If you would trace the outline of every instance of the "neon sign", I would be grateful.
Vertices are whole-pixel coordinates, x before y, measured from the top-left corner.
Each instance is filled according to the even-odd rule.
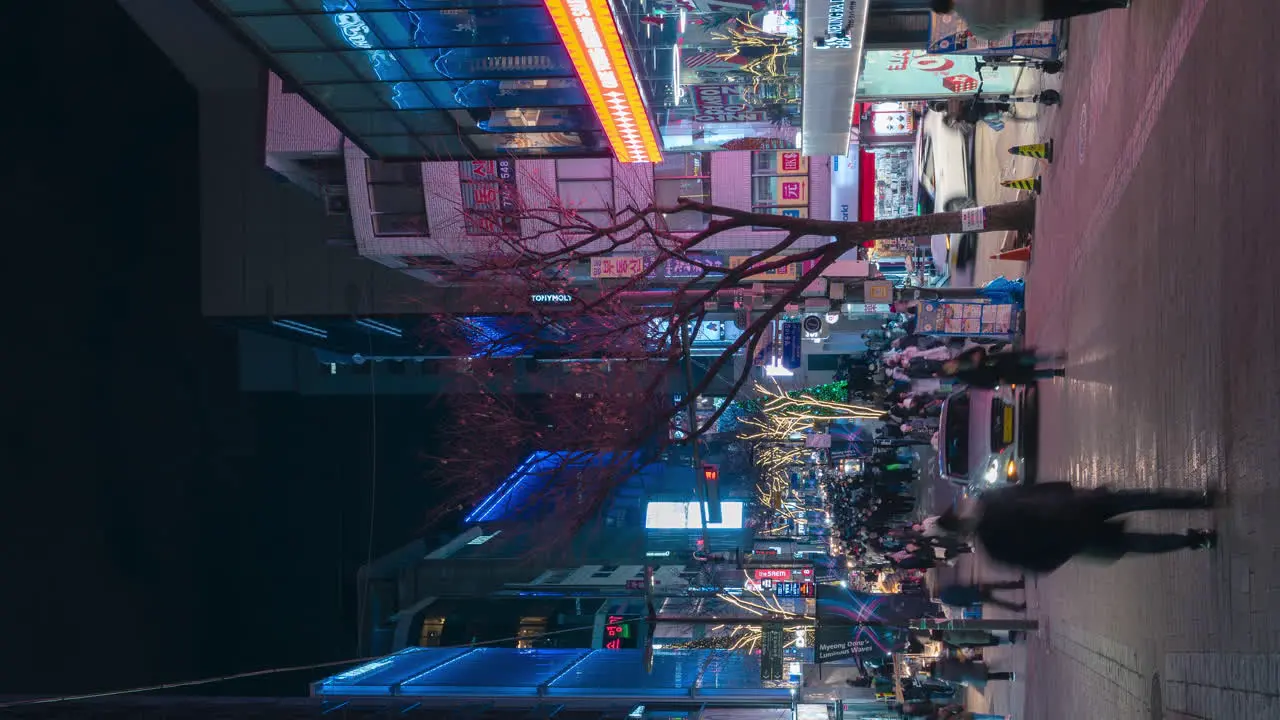
[[[324,7],[327,12],[332,13],[332,19],[344,41],[352,48],[365,51],[365,57],[376,77],[384,81],[389,80],[384,74],[385,69],[395,67],[395,60],[389,51],[375,48],[369,39],[373,32],[369,26],[355,10],[354,4],[348,0],[326,0]],[[406,109],[406,105],[401,95],[406,83],[394,82],[392,86],[392,102],[400,109]]]
[[[625,163],[658,162],[662,157],[656,137],[644,106],[635,76],[625,52],[616,22],[606,0],[545,0],[545,4],[572,61],[581,83],[597,114],[619,162]]]
[[[605,649],[622,649],[624,640],[631,638],[630,626],[622,615],[609,615],[606,620],[605,631],[606,640],[604,646]]]
[[[532,293],[530,296],[531,303],[537,305],[566,305],[573,303],[573,296],[566,293]]]

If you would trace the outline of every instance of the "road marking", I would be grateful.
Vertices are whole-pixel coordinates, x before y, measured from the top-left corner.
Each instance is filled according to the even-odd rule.
[[[1164,658],[1162,701],[1164,708],[1196,717],[1241,720],[1272,720],[1280,716],[1280,654],[1212,653],[1169,653]]]
[[[1078,164],[1083,165],[1087,153],[1090,121],[1088,100],[1082,104],[1077,127],[1077,140],[1076,138]]]

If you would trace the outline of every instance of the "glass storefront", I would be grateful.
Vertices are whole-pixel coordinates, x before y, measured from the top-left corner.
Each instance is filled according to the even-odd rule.
[[[661,152],[795,148],[799,127],[801,52],[799,0],[760,0],[710,3],[705,9],[685,0],[659,0],[647,6],[592,0],[210,0],[269,56],[286,79],[286,90],[300,93],[370,153],[385,159],[458,160],[499,157],[615,156],[624,161],[657,159],[630,129],[653,124]],[[588,15],[597,25],[571,37],[563,32]],[[611,105],[629,86],[627,110]]]
[[[765,2],[711,3],[715,11],[692,13],[679,10],[661,15],[664,20],[656,37],[640,43],[646,58],[652,58],[651,74],[654,109],[664,150],[674,152],[729,150],[795,149],[800,122],[801,40],[800,26],[803,8],[801,0],[769,0]]]

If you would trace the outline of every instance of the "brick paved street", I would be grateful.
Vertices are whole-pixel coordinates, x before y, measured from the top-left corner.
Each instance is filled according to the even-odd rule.
[[[1072,564],[1027,591],[1041,630],[1025,648],[1026,680],[1019,692],[986,696],[1000,711],[1031,719],[1280,718],[1280,614],[1280,540],[1280,493],[1271,476],[1280,465],[1280,340],[1277,335],[1280,204],[1270,188],[1279,156],[1271,118],[1280,117],[1276,74],[1262,66],[1280,31],[1280,3],[1135,0],[1132,9],[1074,21],[1063,89],[1065,104],[1040,120],[1057,143],[1057,161],[1045,171],[1035,256],[1028,275],[1029,342],[1046,348],[1070,352],[1069,377],[1043,391],[1041,479],[1066,478],[1079,485],[1203,487],[1220,479],[1230,490],[1231,506],[1216,513],[1136,515],[1137,526],[1171,530],[1215,524],[1223,537],[1217,551],[1121,561],[1111,566]]]

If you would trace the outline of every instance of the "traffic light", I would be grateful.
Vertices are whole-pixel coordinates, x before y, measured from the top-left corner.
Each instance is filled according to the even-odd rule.
[[[723,519],[718,465],[712,464],[702,464],[703,497],[706,504],[707,519],[709,523],[722,523]]]

